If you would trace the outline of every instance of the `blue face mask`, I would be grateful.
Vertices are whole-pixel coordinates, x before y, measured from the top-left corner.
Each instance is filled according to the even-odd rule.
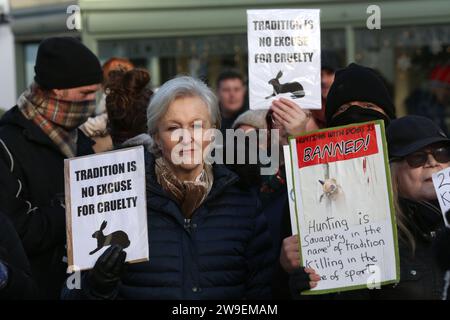
[[[390,120],[391,119],[382,113],[372,109],[364,108],[359,106],[353,105],[347,109],[343,112],[335,116],[330,122],[327,126],[330,127],[342,126],[351,124],[355,123],[359,123],[377,120],[384,120],[386,128],[389,124]]]

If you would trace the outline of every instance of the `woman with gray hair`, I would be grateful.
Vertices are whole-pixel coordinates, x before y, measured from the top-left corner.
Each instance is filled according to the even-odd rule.
[[[271,242],[265,218],[261,213],[257,195],[251,191],[246,191],[237,187],[238,176],[222,165],[205,163],[203,156],[210,142],[208,129],[220,128],[220,115],[215,95],[204,83],[191,77],[183,76],[168,81],[155,93],[147,110],[148,130],[155,143],[146,154],[147,206],[148,213],[149,261],[130,265],[124,273],[123,267],[126,254],[121,248],[115,247],[107,249],[90,272],[83,277],[82,290],[72,290],[68,297],[103,299],[253,299],[270,298],[271,266],[275,260],[270,254]]]

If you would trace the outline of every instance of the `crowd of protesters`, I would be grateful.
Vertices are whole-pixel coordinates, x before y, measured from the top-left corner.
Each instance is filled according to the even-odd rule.
[[[318,271],[300,265],[299,238],[292,235],[282,146],[288,143],[288,137],[319,129],[383,119],[385,125],[399,238],[400,283],[371,290],[359,290],[311,297],[307,299],[444,299],[448,296],[445,275],[450,266],[450,230],[445,226],[431,178],[432,174],[450,166],[450,140],[440,122],[433,118],[413,115],[397,118],[392,98],[379,74],[372,69],[353,63],[342,69],[332,55],[322,54],[322,109],[312,112],[287,99],[274,99],[268,110],[249,110],[245,77],[234,71],[225,71],[218,78],[215,92],[200,80],[187,76],[178,76],[166,82],[155,93],[151,89],[151,71],[136,67],[126,58],[112,58],[102,66],[96,56],[78,40],[68,37],[55,37],[44,40],[39,47],[36,60],[34,81],[20,96],[16,105],[6,112],[0,121],[0,299],[305,299],[301,292],[315,287],[320,279]],[[82,271],[80,288],[67,287],[66,234],[64,180],[64,159],[138,145],[144,145],[148,225],[149,261],[126,264],[126,251],[118,245],[109,246],[100,256],[91,270]],[[281,155],[271,175],[261,175],[262,160],[245,164],[197,162],[177,162],[171,157],[177,144],[185,146],[178,156],[190,159],[199,151],[201,155],[210,148],[210,141],[193,134],[200,122],[201,129],[240,130],[247,133],[269,131],[263,140],[259,134],[257,148]],[[447,105],[450,88],[449,66],[438,66],[431,78],[440,81],[437,102]],[[224,142],[224,157],[231,151],[235,157],[243,153],[247,161],[250,156],[248,143],[228,151]],[[428,109],[427,101],[410,98],[407,103],[412,108]],[[176,142],[171,137],[178,128],[191,133],[181,135]]]

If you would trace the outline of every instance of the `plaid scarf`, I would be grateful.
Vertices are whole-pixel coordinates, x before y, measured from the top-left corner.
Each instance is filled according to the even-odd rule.
[[[85,101],[77,102],[60,100],[46,95],[39,88],[35,82],[19,97],[17,104],[19,109],[27,119],[32,121],[43,130],[46,135],[57,145],[63,154],[70,158],[77,155],[77,130],[78,126],[85,122],[95,109],[95,101]]]
[[[175,200],[180,206],[185,218],[191,219],[193,213],[204,201],[212,188],[213,178],[212,168],[210,164],[205,164],[204,168],[197,178],[193,181],[181,181],[173,174],[164,158],[161,157],[156,159],[155,170],[157,180],[164,190],[168,192],[173,196]]]

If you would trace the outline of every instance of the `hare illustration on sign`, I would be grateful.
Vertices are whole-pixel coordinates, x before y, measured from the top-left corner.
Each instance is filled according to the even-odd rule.
[[[92,238],[97,238],[97,248],[90,252],[89,255],[92,255],[104,247],[114,245],[118,245],[125,249],[130,245],[130,241],[128,235],[123,231],[119,230],[112,233],[108,235],[104,235],[103,231],[107,225],[107,221],[103,221],[101,225],[99,230],[93,233]]]
[[[305,94],[303,86],[298,82],[292,82],[281,84],[280,84],[279,80],[282,76],[283,74],[281,70],[280,70],[276,76],[275,78],[271,79],[268,83],[273,86],[273,93],[264,99],[268,99],[282,93],[292,93],[291,98],[298,99],[296,98],[301,98],[305,96]]]
[[[320,195],[319,203],[321,203],[324,197],[325,197],[331,200],[335,200],[336,197],[341,190],[342,188],[337,183],[336,179],[332,178],[331,179],[321,180],[319,180],[319,182],[322,186],[323,192],[321,196]]]

